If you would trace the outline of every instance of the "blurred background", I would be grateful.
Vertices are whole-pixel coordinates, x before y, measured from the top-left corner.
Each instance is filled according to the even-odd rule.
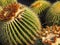
[[[37,0],[19,0],[17,1],[28,6],[31,6],[29,5],[35,1]],[[46,0],[49,1],[52,3],[58,1],[56,0]]]

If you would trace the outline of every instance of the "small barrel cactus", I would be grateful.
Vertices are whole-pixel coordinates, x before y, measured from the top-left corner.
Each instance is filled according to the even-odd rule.
[[[47,1],[36,1],[32,4],[30,5],[32,6],[30,6],[33,11],[38,14],[42,13],[44,11],[49,7],[50,7],[51,4]]]
[[[3,8],[3,9],[0,13],[0,41],[1,41],[3,45],[33,45],[38,38],[40,38],[40,37],[41,23],[40,23],[38,18],[34,12],[32,11],[27,7],[17,2],[11,4],[9,4]]]
[[[43,26],[45,23],[45,15],[47,11],[47,10],[51,5],[51,3],[47,1],[37,1],[32,4],[30,5],[32,6],[30,6],[33,11],[37,14],[38,14],[38,16],[41,20]]]
[[[46,21],[47,25],[56,25],[54,24],[60,25],[60,1],[57,1],[57,3],[56,1],[48,11],[46,15]]]

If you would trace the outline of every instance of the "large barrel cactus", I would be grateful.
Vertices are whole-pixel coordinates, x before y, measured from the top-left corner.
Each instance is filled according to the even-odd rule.
[[[57,3],[56,1],[48,11],[46,17],[46,21],[48,25],[56,25],[54,24],[60,25],[60,1],[57,1]]]
[[[0,12],[0,40],[3,45],[33,45],[37,39],[41,38],[40,37],[41,23],[40,23],[38,18],[35,14],[35,13],[25,6],[19,3],[15,2],[11,4],[7,4],[7,6],[4,6],[3,10]]]
[[[45,16],[47,11],[51,5],[51,3],[47,1],[36,1],[32,4],[30,5],[32,6],[30,6],[33,11],[37,14],[38,14],[38,16],[40,19],[43,26],[45,25]]]

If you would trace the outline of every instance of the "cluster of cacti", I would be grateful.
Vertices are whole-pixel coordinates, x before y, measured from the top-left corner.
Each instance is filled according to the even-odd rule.
[[[60,9],[59,8],[60,8],[60,1],[58,1],[51,6],[51,4],[49,2],[47,4],[45,3],[44,4],[46,4],[45,6],[41,2],[45,2],[45,1],[39,1],[39,4],[38,1],[35,2],[31,5],[32,10],[37,14],[38,14],[38,17],[41,19],[41,22],[42,24],[47,24],[46,26],[50,26],[51,25],[51,27],[50,28],[48,27],[46,29],[45,28],[44,29],[42,28],[42,33],[41,33],[42,35],[41,35],[42,41],[44,43],[44,45],[57,45],[60,44],[60,41],[59,41],[60,40],[60,26],[57,26],[58,29],[55,29],[55,27],[53,26],[52,25],[60,25],[60,17],[59,14],[60,14]],[[53,40],[51,40],[52,39],[51,37],[53,37]],[[47,12],[46,11],[45,9],[47,9]],[[57,30],[59,30],[58,33]],[[59,38],[56,38],[58,36]],[[45,15],[44,17],[43,15]],[[47,32],[46,30],[48,30]],[[53,33],[52,35],[51,33]],[[56,41],[55,39],[57,39]],[[46,7],[46,6],[48,6]],[[46,8],[44,9],[44,8]],[[43,13],[41,14],[41,13]],[[43,23],[42,22],[43,21]],[[44,21],[46,21],[44,22]],[[53,31],[53,30],[55,30]],[[44,36],[46,36],[44,37]],[[50,37],[50,36],[52,36]],[[47,2],[47,1],[46,1]],[[42,5],[42,6],[41,5]],[[40,6],[40,7],[39,7]],[[44,6],[44,7],[43,6]],[[49,7],[50,7],[50,8]],[[49,8],[49,9],[48,9]],[[43,10],[42,9],[43,9]],[[44,11],[45,11],[45,12]],[[47,14],[46,14],[47,13]],[[40,15],[39,14],[40,14]],[[40,16],[40,17],[39,17]],[[44,21],[43,20],[44,20]],[[43,25],[44,26],[44,25]],[[59,28],[58,27],[59,27]],[[48,38],[48,39],[47,39]],[[51,38],[51,39],[50,38]],[[45,39],[45,40],[44,40]],[[43,41],[44,40],[44,41]],[[46,42],[45,41],[46,41]],[[55,41],[55,42],[54,41]],[[54,43],[53,43],[54,42]]]
[[[58,1],[54,3],[53,4],[46,0],[36,0],[31,4],[29,5],[31,6],[24,6],[26,5],[21,3],[21,1],[19,4],[18,0],[0,0],[0,41],[1,45],[60,45],[60,1]]]

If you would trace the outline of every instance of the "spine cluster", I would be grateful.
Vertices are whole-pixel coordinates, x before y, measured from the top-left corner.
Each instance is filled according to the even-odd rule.
[[[49,27],[48,25],[47,27],[42,29],[41,38],[42,36],[42,42],[45,44],[51,45],[55,44],[53,45],[58,45],[60,43],[59,39],[60,41],[60,26],[54,25]]]

